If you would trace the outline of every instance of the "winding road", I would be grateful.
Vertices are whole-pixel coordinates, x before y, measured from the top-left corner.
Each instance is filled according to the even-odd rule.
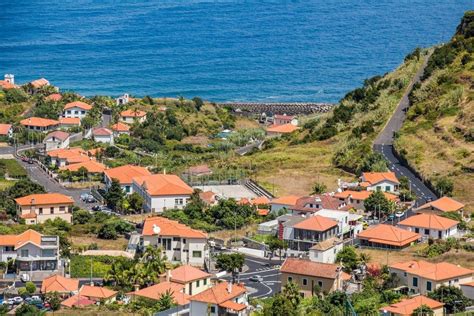
[[[414,84],[419,82],[426,66],[431,53],[425,57],[423,64],[417,72],[409,86],[407,88],[394,113],[384,128],[379,134],[374,142],[373,149],[377,152],[381,153],[389,163],[389,167],[398,177],[405,176],[410,180],[412,190],[417,196],[416,207],[431,199],[432,200],[437,198],[436,194],[432,191],[412,172],[401,163],[393,153],[394,148],[393,147],[394,133],[400,130],[406,117],[406,112],[410,105],[410,102],[408,96],[412,90]]]

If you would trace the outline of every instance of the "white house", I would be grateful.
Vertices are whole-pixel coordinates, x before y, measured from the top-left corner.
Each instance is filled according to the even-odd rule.
[[[117,180],[126,194],[133,194],[133,189],[132,185],[133,183],[133,178],[143,176],[148,176],[152,173],[147,169],[143,167],[139,166],[129,165],[125,165],[119,167],[108,169],[104,171],[104,181],[107,189],[110,188],[113,179]]]
[[[396,176],[394,172],[364,172],[361,177],[360,186],[365,187],[368,191],[381,190],[385,192],[398,192],[400,183]]]
[[[117,123],[112,125],[111,128],[113,132],[115,137],[119,137],[119,136],[124,134],[126,135],[130,135],[130,126],[127,124],[120,122]]]
[[[445,239],[449,237],[455,236],[457,233],[457,226],[459,222],[451,219],[428,213],[423,213],[416,215],[412,216],[398,223],[398,227],[407,230],[412,231],[419,234],[424,237],[435,239]]]
[[[3,235],[0,239],[0,256],[1,262],[6,262],[14,258],[18,272],[29,273],[31,278],[37,275],[44,275],[56,273],[58,271],[59,255],[59,236],[46,236],[30,229],[18,235]]]
[[[190,297],[190,309],[189,307],[190,316],[199,316],[204,315],[213,316],[226,315],[245,316],[250,314],[248,301],[247,290],[243,284],[235,284],[225,281],[220,283],[219,283],[207,290]]]
[[[186,205],[188,200],[193,192],[193,189],[177,176],[176,175],[154,174],[155,175],[142,176],[133,178],[132,190],[140,194],[144,199],[144,210],[155,213],[156,212],[160,213],[167,209],[172,209],[176,208],[181,209]]]
[[[0,137],[12,138],[13,136],[13,129],[11,124],[0,124]]]
[[[69,147],[70,141],[70,137],[69,133],[61,131],[55,131],[50,133],[44,138],[43,143],[45,144],[46,150],[47,151],[58,149],[64,149],[68,147]]]
[[[126,93],[125,94],[117,98],[116,99],[116,104],[119,105],[124,105],[128,103],[129,103],[130,99],[129,95],[130,94]]]
[[[80,101],[76,101],[68,103],[64,106],[63,113],[63,117],[66,118],[78,118],[83,119],[92,108],[92,106],[84,102]]]
[[[343,243],[341,239],[334,237],[316,244],[309,249],[309,258],[311,261],[323,263],[335,263],[337,255],[343,248]]]
[[[148,114],[144,111],[139,110],[135,109],[133,110],[129,109],[131,110],[126,110],[121,112],[121,121],[128,124],[132,124],[136,122],[141,123],[143,123],[146,119],[146,114]]]
[[[113,132],[107,128],[99,127],[101,128],[94,128],[92,131],[92,136],[94,140],[95,141],[100,143],[113,144],[114,144],[114,141]]]
[[[207,234],[201,231],[193,229],[176,221],[170,220],[166,218],[157,216],[158,217],[149,217],[145,219],[140,244],[143,247],[152,246],[156,247],[160,246],[170,262],[176,263],[187,264],[198,267],[203,267],[208,257]]]
[[[460,285],[462,291],[464,295],[465,296],[472,300],[474,300],[474,281],[466,283]]]

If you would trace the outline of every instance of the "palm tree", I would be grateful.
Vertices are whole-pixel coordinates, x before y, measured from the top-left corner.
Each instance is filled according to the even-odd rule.
[[[160,311],[168,310],[169,309],[175,305],[176,305],[173,295],[173,292],[170,292],[172,291],[168,289],[166,292],[161,295],[158,301],[158,303],[160,307]]]
[[[366,253],[360,253],[359,255],[359,259],[361,263],[367,264],[371,259],[371,258],[370,254]]]

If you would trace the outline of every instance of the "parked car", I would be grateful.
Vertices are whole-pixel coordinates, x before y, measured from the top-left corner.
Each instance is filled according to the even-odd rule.
[[[250,277],[249,280],[253,282],[262,282],[263,280],[263,278],[259,275],[254,275]]]
[[[23,298],[19,296],[15,296],[17,297],[13,297],[12,299],[14,302],[14,304],[19,304],[23,302]]]
[[[91,195],[89,195],[85,201],[87,203],[94,203],[96,202],[95,198]]]
[[[101,210],[101,207],[98,205],[96,205],[92,207],[92,211],[96,211],[97,212]]]
[[[404,214],[404,212],[400,211],[399,211],[395,213],[395,215],[397,218],[401,218]]]
[[[38,301],[42,302],[42,300],[39,296],[35,295],[30,297],[32,298],[31,299],[34,301]]]
[[[25,274],[21,274],[20,279],[22,282],[26,282],[30,281],[30,276],[28,274],[24,273]]]

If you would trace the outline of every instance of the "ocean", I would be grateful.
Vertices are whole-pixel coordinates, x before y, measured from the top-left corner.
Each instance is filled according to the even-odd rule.
[[[193,97],[198,96],[211,101],[300,102],[336,102],[350,90],[360,85],[365,78],[390,71],[402,62],[405,55],[417,47],[427,47],[450,39],[465,10],[474,8],[474,0],[392,0],[359,0],[229,1],[168,0],[158,1],[16,0],[12,1],[0,0],[0,73],[14,73],[17,82],[27,82],[43,76],[63,90],[73,90],[85,96],[100,94],[116,96],[127,92],[135,96]]]

